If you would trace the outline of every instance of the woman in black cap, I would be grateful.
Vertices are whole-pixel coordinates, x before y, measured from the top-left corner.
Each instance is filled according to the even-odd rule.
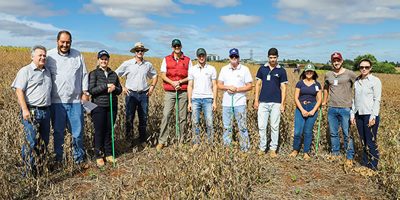
[[[108,67],[109,60],[110,56],[106,50],[102,50],[98,52],[98,65],[95,70],[91,71],[89,75],[89,92],[92,96],[92,102],[98,106],[92,110],[91,115],[94,125],[95,130],[94,141],[95,154],[97,166],[101,167],[104,166],[104,157],[108,163],[109,162],[113,163],[115,160],[112,155],[111,132],[111,120],[110,111],[111,113],[110,104],[110,92],[112,95],[112,101],[113,119],[115,119],[117,112],[117,101],[118,103],[117,95],[121,94],[122,88],[117,74]]]

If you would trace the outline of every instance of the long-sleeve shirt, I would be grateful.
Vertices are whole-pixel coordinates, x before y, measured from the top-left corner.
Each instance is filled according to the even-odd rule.
[[[80,103],[81,96],[83,92],[88,90],[88,75],[86,67],[84,61],[84,59],[80,52],[72,48],[69,53],[65,55],[59,55],[57,48],[48,51],[47,55],[46,68],[50,70],[51,75],[53,84],[51,97],[52,103]]]
[[[379,116],[382,87],[380,79],[376,77],[369,73],[363,80],[359,76],[355,82],[355,94],[352,107],[351,114],[352,118],[358,112],[359,115],[370,115],[370,120],[375,119],[376,116]]]

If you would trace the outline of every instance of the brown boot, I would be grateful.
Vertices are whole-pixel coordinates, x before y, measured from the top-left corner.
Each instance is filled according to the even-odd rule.
[[[278,157],[277,152],[276,154],[276,150],[270,150],[270,153],[269,154],[271,158],[275,158]]]
[[[303,159],[307,161],[309,161],[311,158],[308,153],[304,153]]]
[[[351,168],[353,167],[353,160],[347,159],[346,158],[345,165],[346,167]]]
[[[104,164],[104,159],[102,158],[98,158],[100,159],[96,159],[97,168],[98,167],[104,167],[105,163]]]
[[[156,148],[157,152],[160,152],[164,147],[164,145],[159,143],[160,144],[157,144]]]
[[[297,150],[293,150],[289,155],[289,157],[296,157],[298,155],[298,151]]]

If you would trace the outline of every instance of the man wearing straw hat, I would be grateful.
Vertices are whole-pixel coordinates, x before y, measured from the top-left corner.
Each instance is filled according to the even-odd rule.
[[[126,137],[133,145],[133,136],[132,132],[134,119],[136,110],[138,112],[139,122],[139,143],[143,146],[145,146],[148,136],[146,131],[148,115],[148,108],[149,98],[153,92],[155,87],[157,83],[157,73],[155,69],[150,61],[144,60],[144,53],[148,51],[142,42],[137,42],[133,48],[129,51],[135,54],[133,58],[122,63],[115,72],[121,77],[126,77],[126,81],[123,90],[126,95],[125,101],[126,103],[126,124],[125,122]],[[148,84],[148,79],[151,79],[150,84]]]
[[[192,63],[189,57],[185,56],[182,51],[182,45],[180,39],[173,39],[171,45],[173,52],[167,56],[163,59],[160,71],[161,71],[161,77],[163,80],[163,87],[165,91],[164,100],[164,104],[163,117],[161,122],[160,133],[158,140],[158,144],[156,148],[158,152],[167,144],[168,134],[167,130],[168,124],[169,119],[170,119],[174,109],[179,111],[176,112],[176,133],[177,139],[181,142],[183,142],[185,138],[186,127],[187,109],[187,101],[188,69],[192,67]]]

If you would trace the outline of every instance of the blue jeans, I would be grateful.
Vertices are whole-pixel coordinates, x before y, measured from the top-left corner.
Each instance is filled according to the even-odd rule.
[[[139,121],[139,138],[140,142],[144,142],[146,141],[148,136],[146,131],[148,115],[148,97],[145,92],[141,93],[140,93],[132,91],[126,96],[125,100],[126,106],[126,114],[125,135],[128,140],[133,141],[133,136],[132,132],[135,114],[137,110],[138,113]]]
[[[307,117],[303,117],[301,112],[297,107],[295,111],[294,133],[293,150],[295,150],[299,151],[301,148],[301,138],[304,133],[304,153],[309,153],[313,135],[313,128],[318,115],[318,110],[313,116]],[[302,107],[307,111],[311,111],[314,107],[316,103],[314,101],[313,103],[305,104],[302,103]]]
[[[213,99],[211,98],[193,98],[192,101],[192,123],[194,135],[194,138],[193,143],[196,144],[200,143],[200,126],[199,128],[200,117],[201,111],[203,111],[206,123],[207,130],[207,134],[208,142],[211,143],[213,142],[213,118],[212,107]]]
[[[49,142],[50,124],[50,108],[40,109],[30,109],[31,115],[31,120],[30,121],[22,119],[22,123],[24,127],[24,130],[26,138],[26,143],[23,144],[21,153],[27,172],[30,171],[35,170],[35,166],[38,160],[40,160],[44,158],[40,151],[41,150],[47,151],[47,146]],[[37,157],[35,161],[34,155],[34,151]],[[40,132],[38,137],[37,132]]]
[[[75,162],[80,163],[84,161],[85,155],[84,147],[83,142],[83,123],[84,125],[83,116],[83,108],[81,103],[53,103],[51,106],[51,118],[52,124],[54,131],[54,147],[56,155],[56,161],[61,162],[63,159],[64,132],[66,127],[69,129],[72,134],[73,156]]]
[[[240,139],[239,137],[240,146],[242,151],[248,151],[250,147],[250,141],[248,132],[247,128],[246,107],[245,105],[241,106],[237,106],[233,107],[233,113],[232,111],[232,107],[227,106],[223,106],[223,122],[224,130],[223,139],[224,145],[230,145],[232,141],[232,128],[233,114],[236,121],[238,124],[239,129],[240,133]]]
[[[341,126],[344,137],[344,148],[346,151],[346,158],[349,159],[353,159],[354,155],[354,149],[353,140],[349,132],[350,124],[350,108],[329,107],[328,110],[328,116],[329,126],[331,138],[331,144],[332,146],[331,150],[333,155],[339,155],[340,153],[340,146],[339,129],[340,124]]]
[[[377,134],[380,121],[380,117],[378,115],[375,120],[375,125],[371,127],[368,127],[368,126],[370,115],[358,115],[358,113],[356,113],[355,118],[358,131],[363,146],[362,165],[377,171],[377,168],[379,159],[379,155],[377,143]]]

